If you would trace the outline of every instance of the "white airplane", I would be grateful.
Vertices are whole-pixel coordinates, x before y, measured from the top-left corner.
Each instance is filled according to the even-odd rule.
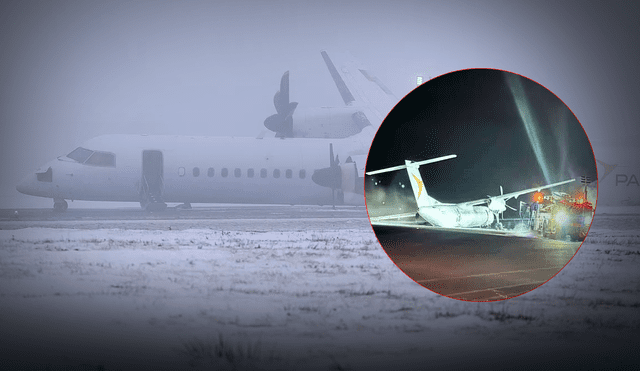
[[[183,203],[183,207],[190,207],[190,203],[244,203],[364,205],[363,177],[367,153],[376,130],[397,99],[371,73],[352,64],[342,65],[340,74],[324,50],[322,56],[346,106],[335,110],[343,113],[338,115],[324,114],[312,120],[301,119],[303,130],[295,130],[293,116],[297,103],[289,102],[288,72],[282,77],[280,90],[273,99],[278,114],[268,117],[264,125],[276,132],[275,137],[203,137],[147,135],[106,135],[93,138],[72,151],[49,162],[23,180],[16,188],[21,193],[54,199],[54,210],[63,211],[68,207],[67,200],[139,202],[144,209],[152,211],[165,209],[167,202]],[[322,128],[323,118],[332,117],[331,125]],[[310,125],[315,123],[321,126],[321,130],[312,131]],[[372,103],[380,101],[380,97],[387,102],[379,105]],[[316,138],[328,136],[332,139]]]
[[[345,138],[359,133],[366,127],[371,125],[370,119],[378,120],[378,126],[398,100],[388,88],[366,68],[355,63],[352,56],[348,54],[342,56],[343,62],[339,71],[324,50],[321,54],[346,107],[328,107],[297,109],[298,102],[290,102],[289,95],[289,75],[288,71],[281,77],[280,90],[274,95],[274,104],[277,113],[268,117],[264,122],[265,127],[274,132],[276,137],[286,138],[293,137],[316,138]]]
[[[405,160],[405,165],[398,166],[367,172],[366,175],[371,175],[398,170],[406,169],[409,175],[411,185],[418,207],[417,215],[433,226],[448,228],[461,228],[490,227],[495,221],[498,229],[503,228],[498,217],[508,208],[516,210],[505,203],[506,201],[524,194],[562,185],[576,181],[572,179],[548,185],[505,194],[500,186],[501,196],[488,196],[482,199],[454,204],[450,203],[441,203],[427,194],[419,169],[421,165],[442,161],[458,157],[455,154],[417,162]]]

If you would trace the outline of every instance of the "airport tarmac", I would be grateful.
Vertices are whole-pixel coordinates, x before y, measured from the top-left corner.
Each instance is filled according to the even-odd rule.
[[[51,209],[0,209],[0,229],[16,229],[38,226],[52,228],[96,229],[96,222],[111,228],[119,228],[153,230],[169,228],[175,230],[198,228],[250,228],[251,224],[246,221],[256,220],[261,229],[267,229],[272,225],[279,225],[295,219],[297,225],[304,229],[305,220],[313,221],[314,226],[326,224],[327,228],[338,223],[355,223],[360,226],[369,226],[365,207],[335,206],[281,205],[233,205],[219,204],[217,205],[195,206],[191,209],[182,209],[170,207],[160,212],[147,212],[138,207],[110,208],[82,208],[74,209],[70,206],[65,212],[56,212]]]
[[[363,208],[295,206],[239,206],[217,205],[148,215],[138,209],[71,209],[56,216],[50,209],[19,211],[17,219],[11,219],[11,210],[1,210],[0,227],[0,369],[103,370],[306,369],[384,369],[465,368],[471,361],[475,369],[535,368],[549,369],[561,364],[574,369],[609,369],[637,363],[635,348],[640,321],[638,314],[638,216],[598,216],[584,246],[562,273],[538,289],[510,300],[482,303],[453,300],[426,290],[398,269],[379,246]],[[485,259],[484,269],[494,269],[496,263],[512,260],[522,265],[523,256],[535,266],[563,251],[538,253],[542,246],[517,246],[476,246],[484,240],[469,240],[470,247],[457,249],[459,254],[475,253],[475,263]],[[439,265],[452,267],[452,255],[441,248]],[[425,260],[423,254],[407,260]]]
[[[419,284],[435,292],[455,299],[475,301],[492,301],[514,297],[532,290],[546,282],[562,269],[578,250],[580,242],[559,241],[540,238],[509,236],[490,233],[481,233],[455,232],[431,228],[415,228],[374,225],[374,230],[381,244],[389,256],[402,271]]]

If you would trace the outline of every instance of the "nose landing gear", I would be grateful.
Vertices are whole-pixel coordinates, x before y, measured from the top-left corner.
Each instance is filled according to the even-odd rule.
[[[53,210],[56,212],[63,212],[67,210],[68,208],[68,203],[63,199],[54,199],[54,203]]]

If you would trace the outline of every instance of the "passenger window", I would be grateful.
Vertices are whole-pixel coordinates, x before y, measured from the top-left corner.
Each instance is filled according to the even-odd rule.
[[[273,177],[275,178],[279,178],[280,176],[280,170],[278,169],[274,169],[273,173]]]
[[[305,169],[301,169],[299,172],[299,178],[301,179],[305,179],[306,175],[306,173]]]
[[[221,171],[222,178],[223,177],[227,177],[228,173],[228,169],[227,168],[223,168]]]
[[[266,178],[267,176],[267,170],[263,168],[262,168],[260,172],[261,179],[262,178]]]
[[[291,169],[287,169],[285,173],[286,178],[292,178],[292,171]]]
[[[254,170],[255,169],[251,168],[247,170],[247,175],[249,178],[253,178],[254,176]]]
[[[115,167],[115,155],[112,153],[102,152],[96,151],[86,160],[85,164],[106,167]]]
[[[215,173],[215,170],[212,168],[208,168],[207,175],[209,177],[213,177]]]
[[[241,169],[239,168],[235,168],[234,173],[235,177],[241,177]]]
[[[200,169],[198,167],[194,167],[193,170],[193,175],[194,177],[198,177],[200,174]]]
[[[179,167],[178,170],[178,175],[181,177],[185,175],[185,168],[183,167]]]
[[[80,147],[78,147],[66,156],[67,157],[76,161],[80,163],[84,163],[91,155],[93,151]]]

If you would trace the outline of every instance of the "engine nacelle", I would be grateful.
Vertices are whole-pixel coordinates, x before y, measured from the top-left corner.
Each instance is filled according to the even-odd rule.
[[[468,227],[487,226],[491,225],[494,221],[495,217],[493,212],[484,206],[475,206],[470,209],[460,208],[460,212],[459,227]]]
[[[302,138],[345,138],[359,133],[369,123],[365,116],[355,107],[322,107],[320,108],[308,108],[296,110],[293,116],[293,137]]]
[[[344,163],[340,164],[334,163],[330,166],[325,168],[315,170],[312,176],[312,180],[318,185],[336,190],[340,192],[336,204],[364,205],[364,166],[366,159],[366,155],[355,155],[348,157]],[[331,149],[331,157],[333,153]]]
[[[494,212],[504,212],[506,209],[506,203],[504,199],[500,198],[490,198],[490,200],[488,206],[489,209]]]

